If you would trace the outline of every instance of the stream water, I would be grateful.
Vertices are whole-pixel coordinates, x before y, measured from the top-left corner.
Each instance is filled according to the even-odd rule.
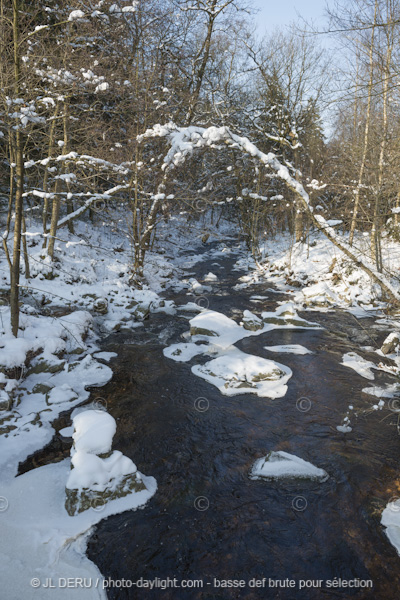
[[[188,329],[188,314],[180,312],[174,317],[154,313],[139,330],[112,334],[104,341],[102,349],[119,353],[111,363],[115,375],[110,383],[93,394],[106,399],[108,410],[118,422],[113,447],[130,457],[143,473],[156,477],[159,491],[144,509],[118,515],[101,522],[90,539],[88,553],[105,577],[113,580],[200,579],[205,583],[203,589],[182,589],[109,588],[109,599],[206,600],[276,598],[294,599],[345,598],[395,599],[400,592],[400,560],[380,526],[380,514],[390,497],[400,495],[399,460],[400,444],[395,415],[388,410],[369,411],[375,399],[360,391],[370,383],[340,363],[345,352],[360,350],[358,341],[377,346],[388,333],[374,327],[372,319],[358,322],[350,314],[339,311],[327,313],[301,313],[304,318],[323,324],[324,330],[278,330],[242,340],[237,346],[245,352],[274,359],[289,366],[293,372],[286,396],[275,401],[247,394],[230,397],[222,396],[215,387],[191,374],[190,366],[198,360],[180,364],[162,356],[163,347],[182,340],[180,335]],[[209,256],[190,269],[199,280],[210,270],[220,278],[208,295],[209,307],[234,318],[240,310],[273,310],[286,296],[266,291],[270,283],[236,291],[232,289],[241,273],[231,270],[237,255]],[[301,480],[267,482],[250,480],[248,474],[255,459],[266,455],[271,450],[283,450],[299,456],[326,470],[331,477],[324,483]],[[298,589],[298,580],[334,580],[373,580],[373,588],[327,588],[325,583],[314,589]],[[301,344],[313,351],[314,355],[273,354],[265,350],[264,345]],[[344,435],[336,430],[351,403],[359,417],[352,417],[353,432]],[[228,590],[213,585],[215,579],[245,579],[246,588]],[[268,579],[281,581],[295,579],[297,588],[269,587]],[[253,579],[267,578],[266,588],[251,588],[247,583]],[[183,293],[170,294],[179,305],[192,299]],[[298,398],[308,398],[308,411],[298,410]],[[377,374],[376,384],[394,380],[388,374]],[[254,304],[249,298],[254,294],[267,296],[261,304]],[[196,402],[197,398],[207,398],[209,409],[205,403]],[[376,355],[362,354],[377,363]]]

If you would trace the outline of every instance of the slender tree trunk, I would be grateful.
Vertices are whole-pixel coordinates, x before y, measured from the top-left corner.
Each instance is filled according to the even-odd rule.
[[[62,187],[62,181],[59,177],[55,183],[53,203],[52,204],[52,211],[49,236],[48,249],[48,255],[53,261],[54,255],[55,238],[57,233],[57,229],[60,211],[60,194]],[[65,140],[67,136],[67,130],[68,110],[67,101],[64,101],[63,109],[64,113],[63,115],[64,129],[64,142],[62,154],[66,155],[66,147]],[[63,161],[61,169],[61,175],[65,170],[65,161]]]
[[[386,33],[387,37],[387,48],[384,69],[382,109],[382,136],[380,146],[380,151],[378,167],[378,187],[375,200],[374,207],[373,225],[371,239],[373,253],[378,272],[382,272],[383,268],[381,241],[381,207],[383,195],[384,175],[384,165],[386,149],[388,129],[388,91],[391,66],[393,43],[393,24]],[[387,4],[387,17],[391,13],[388,2]]]
[[[367,106],[365,118],[365,123],[363,147],[362,155],[359,172],[357,187],[355,193],[354,206],[350,229],[349,241],[350,247],[353,243],[359,206],[360,191],[363,181],[367,155],[369,144],[369,134],[371,110],[372,90],[373,86],[374,64],[373,58],[375,39],[375,31],[377,16],[378,0],[375,0],[374,19],[371,34],[371,38],[369,50],[369,64],[370,70],[368,88]]]
[[[25,216],[23,212],[22,215],[22,230],[23,234],[22,237],[23,251],[24,259],[25,271],[25,275],[26,279],[30,279],[31,275],[30,274],[29,257],[27,245],[26,228]]]
[[[9,183],[9,197],[7,218],[5,231],[2,237],[3,245],[9,267],[10,274],[12,269],[12,263],[10,255],[7,244],[11,226],[13,206],[14,194],[14,165],[14,155],[11,132],[10,134],[9,141],[10,172]]]
[[[19,325],[19,287],[20,265],[20,256],[21,238],[23,211],[23,191],[24,169],[23,149],[20,131],[17,128],[16,137],[16,180],[15,203],[15,218],[14,227],[13,250],[11,276],[10,297],[11,319],[12,334],[17,337]]]
[[[209,60],[212,36],[216,17],[215,10],[217,0],[212,1],[211,11],[209,14],[209,18],[206,37],[204,42],[203,57],[199,69],[195,78],[194,90],[190,99],[189,108],[185,120],[187,125],[191,124],[193,120],[200,93],[207,64]]]
[[[51,157],[53,152],[54,146],[56,128],[58,113],[59,113],[60,103],[58,100],[57,102],[55,111],[51,125],[49,134],[48,157],[49,159]],[[47,244],[47,238],[45,234],[47,234],[47,224],[49,209],[49,198],[46,196],[44,200],[42,218],[44,239],[43,242],[43,248],[46,248]],[[48,180],[49,174],[48,165],[46,165],[44,174],[43,183],[43,191],[47,194],[49,189],[48,186]]]
[[[15,169],[16,175],[15,208],[12,266],[10,273],[10,299],[11,321],[11,327],[13,335],[17,337],[19,325],[19,287],[20,265],[21,232],[22,228],[23,208],[24,168],[23,144],[21,130],[21,125],[17,116],[15,137],[16,143],[15,151],[16,165]],[[15,97],[19,97],[20,83],[19,30],[19,0],[13,0],[13,36],[14,58],[14,87]]]

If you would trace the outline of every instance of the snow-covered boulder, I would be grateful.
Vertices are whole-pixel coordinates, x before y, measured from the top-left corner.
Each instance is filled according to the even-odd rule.
[[[89,453],[99,455],[108,453],[111,449],[112,445],[112,441],[116,431],[116,423],[113,417],[105,411],[99,410],[89,410],[80,413],[74,417],[73,421],[74,429],[73,439],[74,443],[72,454],[79,452]]]
[[[96,298],[94,302],[93,303],[93,310],[97,313],[101,315],[103,315],[107,314],[108,310],[108,302],[107,298]]]
[[[322,481],[327,480],[329,476],[324,470],[316,467],[311,463],[296,456],[283,451],[271,451],[266,457],[256,460],[252,468],[250,475],[250,479],[267,479],[290,478],[312,479]]]
[[[292,375],[292,371],[287,367],[279,363],[256,356],[247,354],[235,348],[232,348],[222,355],[202,365],[194,365],[191,372],[216,386],[222,394],[230,396],[246,393],[253,393],[261,397],[276,398],[283,397],[287,391],[286,383]]]
[[[239,340],[246,336],[246,332],[237,323],[222,313],[210,310],[206,310],[190,320],[190,333],[193,338],[198,338],[193,341],[200,340],[218,344],[223,347],[229,346],[235,343]]]
[[[247,310],[246,309],[243,313],[243,326],[246,330],[253,331],[257,331],[263,328],[264,324],[262,320],[253,313]]]
[[[308,320],[303,319],[298,315],[292,302],[288,302],[278,306],[275,312],[263,312],[261,316],[264,323],[276,326],[280,328],[301,329],[305,328],[318,329],[322,328],[317,323],[306,321]]]
[[[103,506],[109,501],[146,489],[140,474],[132,460],[118,451],[111,451],[112,440],[116,430],[116,422],[112,416],[102,410],[89,410],[79,413],[73,420],[74,432],[73,437],[74,443],[71,453],[71,463],[72,467],[66,485],[66,499],[65,506],[68,513],[72,516],[91,508],[98,509]]]
[[[392,332],[384,341],[381,348],[381,352],[385,355],[391,354],[395,352],[398,348],[400,343],[400,336],[399,332]]]

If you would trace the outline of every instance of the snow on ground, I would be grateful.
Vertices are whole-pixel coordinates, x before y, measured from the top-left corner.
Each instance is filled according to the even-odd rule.
[[[99,507],[87,510],[72,517],[65,511],[65,487],[70,470],[70,459],[61,462],[40,467],[14,479],[2,488],[2,495],[7,498],[8,509],[0,514],[1,527],[0,558],[2,578],[2,596],[8,600],[21,600],[21,598],[60,599],[68,600],[75,595],[68,587],[43,588],[43,584],[51,577],[55,585],[62,578],[91,578],[93,583],[91,589],[79,588],[79,599],[105,599],[106,595],[102,588],[102,577],[96,566],[85,556],[86,542],[94,525],[109,516],[141,507],[154,495],[157,486],[154,478],[142,476],[146,486],[145,490],[119,498]],[[37,589],[32,588],[31,581],[35,578],[39,579],[42,585]]]
[[[54,431],[51,424],[59,414],[88,399],[90,395],[86,388],[90,386],[102,386],[112,378],[112,372],[109,367],[96,361],[91,353],[98,349],[92,329],[92,316],[86,311],[76,311],[57,319],[38,315],[21,315],[21,328],[20,337],[14,338],[10,332],[8,307],[0,307],[0,314],[3,325],[3,334],[0,339],[0,367],[3,390],[0,397],[3,404],[3,410],[0,415],[0,466],[4,477],[12,477],[16,475],[19,462],[51,441]]]
[[[318,480],[322,482],[327,480],[329,476],[324,470],[316,467],[310,463],[292,454],[282,451],[271,451],[267,456],[256,460],[252,468],[250,475],[250,479],[267,479],[294,478],[309,479]]]
[[[54,434],[53,423],[60,413],[70,411],[90,399],[89,387],[101,387],[112,378],[112,370],[104,363],[115,357],[115,353],[100,352],[97,343],[101,334],[122,329],[135,330],[151,312],[175,313],[173,302],[162,299],[158,294],[168,285],[178,282],[181,267],[171,264],[180,251],[174,249],[169,260],[157,253],[149,253],[142,290],[132,285],[129,264],[130,248],[128,236],[123,234],[122,217],[105,228],[75,223],[75,235],[64,230],[55,244],[55,262],[51,264],[41,246],[41,239],[33,232],[41,227],[32,221],[27,239],[30,257],[31,279],[21,275],[21,313],[19,334],[17,339],[11,335],[9,309],[5,303],[0,308],[0,464],[2,478],[1,495],[7,501],[7,510],[0,512],[2,531],[0,547],[2,582],[2,594],[9,600],[31,596],[30,579],[35,576],[44,579],[51,577],[100,577],[98,570],[84,555],[87,538],[93,525],[109,515],[143,506],[156,491],[156,483],[153,478],[141,477],[147,488],[109,501],[101,510],[89,509],[71,518],[65,509],[66,485],[74,486],[90,474],[93,485],[104,483],[104,479],[114,481],[116,473],[125,477],[138,472],[133,462],[116,450],[109,456],[100,457],[81,448],[79,426],[75,433],[74,468],[71,472],[71,459],[36,469],[17,477],[18,464],[50,442]],[[70,598],[69,588],[45,590],[35,590],[35,597]],[[8,291],[8,269],[4,256],[0,266],[0,294]],[[100,433],[101,426],[96,421],[91,434],[94,440],[105,444],[99,449],[105,452],[110,443]],[[81,590],[80,598],[106,597],[99,589]],[[60,433],[66,437],[72,436],[71,427],[66,427]],[[99,469],[92,467],[95,460]]]
[[[277,238],[265,240],[261,247],[261,258],[256,265],[253,259],[241,258],[237,263],[237,268],[244,268],[250,271],[236,287],[246,287],[250,284],[272,282],[277,290],[289,294],[297,307],[305,310],[328,311],[338,307],[347,309],[358,318],[374,316],[385,306],[380,297],[380,287],[371,280],[369,276],[352,262],[321,233],[314,232],[307,243],[294,243],[289,235],[282,234]],[[386,237],[383,241],[384,265],[393,273],[397,274],[400,255],[400,244]],[[370,241],[368,236],[358,236],[355,243],[365,255],[369,255]],[[400,280],[392,277],[394,287],[399,288]]]

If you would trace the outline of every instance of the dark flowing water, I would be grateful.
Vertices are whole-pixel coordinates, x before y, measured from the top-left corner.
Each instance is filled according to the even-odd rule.
[[[245,352],[278,360],[294,371],[285,398],[272,400],[246,394],[230,398],[221,395],[215,387],[191,374],[192,363],[178,363],[164,357],[162,347],[182,340],[180,335],[189,329],[185,316],[152,315],[141,330],[110,335],[102,349],[119,352],[112,364],[114,379],[96,394],[107,400],[108,410],[118,422],[113,446],[131,458],[142,472],[157,478],[158,492],[144,509],[117,515],[100,523],[89,543],[88,555],[111,580],[202,579],[204,589],[109,589],[109,599],[205,599],[316,598],[395,599],[400,594],[400,560],[380,526],[380,514],[390,497],[400,495],[399,463],[400,443],[394,416],[388,410],[369,412],[374,399],[360,391],[370,383],[340,363],[345,352],[359,349],[354,340],[366,337],[364,345],[380,342],[385,335],[363,319],[362,326],[347,312],[302,314],[306,318],[323,324],[324,331],[275,331],[244,340],[237,345]],[[234,317],[236,310],[272,310],[284,296],[266,292],[269,285],[259,285],[244,291],[231,290],[240,274],[231,271],[234,260],[228,256],[198,263],[193,269],[199,279],[211,270],[221,278],[208,297],[210,308]],[[254,461],[271,450],[286,450],[328,471],[330,478],[323,484],[310,481],[251,481],[247,475]],[[326,588],[298,589],[298,580],[331,580],[373,580],[373,589]],[[314,351],[314,355],[271,354],[264,345],[299,343]],[[344,435],[336,430],[351,403],[360,416],[352,418],[353,432]],[[214,587],[214,579],[244,579],[247,587],[235,590]],[[269,580],[296,580],[296,588],[268,588]],[[312,402],[308,412],[299,412],[295,401],[304,396]],[[202,413],[196,410],[196,398],[207,398],[210,408]],[[253,589],[246,584],[252,579],[268,578],[264,588]],[[269,296],[262,305],[250,302],[252,293]],[[376,375],[376,384],[391,380],[389,375]],[[176,303],[185,303],[191,298],[176,294]]]

